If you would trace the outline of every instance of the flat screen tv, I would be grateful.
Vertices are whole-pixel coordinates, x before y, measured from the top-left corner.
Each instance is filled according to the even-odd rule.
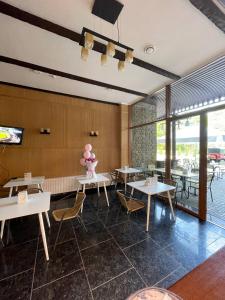
[[[17,127],[5,126],[0,125],[0,144],[11,145],[20,145],[22,142],[23,134],[23,130],[25,129]]]

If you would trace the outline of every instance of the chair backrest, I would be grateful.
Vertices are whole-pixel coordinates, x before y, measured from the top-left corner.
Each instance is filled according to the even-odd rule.
[[[127,201],[125,195],[121,192],[123,191],[117,190],[117,194],[122,205],[123,206],[128,210],[129,210],[127,203]]]
[[[33,187],[29,187],[26,189],[28,194],[35,194],[43,191],[39,188]]]
[[[163,182],[164,183],[168,185],[175,186],[173,187],[177,188],[177,182],[175,180],[169,179],[164,179]],[[174,195],[175,197],[176,189],[173,190],[172,191],[171,189],[170,194],[173,198]]]
[[[86,197],[86,194],[82,192],[78,192],[74,205],[71,209],[71,213],[75,216],[77,216],[79,213],[82,207],[84,201]]]

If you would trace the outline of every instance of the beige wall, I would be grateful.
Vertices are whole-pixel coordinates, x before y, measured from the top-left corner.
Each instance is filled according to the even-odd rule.
[[[5,125],[25,127],[23,143],[21,146],[7,146],[4,151],[1,145],[0,162],[0,166],[1,174],[8,172],[7,177],[22,176],[24,172],[31,171],[33,175],[44,175],[47,177],[54,177],[84,174],[84,169],[78,164],[82,154],[83,146],[87,143],[91,143],[99,163],[97,168],[97,172],[109,171],[125,163],[128,155],[126,134],[124,130],[128,127],[123,119],[123,115],[128,120],[127,114],[122,106],[101,103],[42,92],[21,88],[4,85],[0,85],[0,124]],[[43,135],[39,133],[40,128],[46,128],[48,126],[51,130],[51,135]],[[92,130],[99,130],[99,137],[90,137],[88,133]],[[123,130],[121,134],[121,122]]]

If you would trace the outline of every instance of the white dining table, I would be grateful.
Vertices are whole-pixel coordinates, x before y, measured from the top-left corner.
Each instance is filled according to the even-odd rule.
[[[49,256],[44,225],[42,214],[48,212],[50,208],[50,192],[42,192],[44,193],[29,194],[27,202],[21,204],[17,204],[18,196],[13,196],[0,199],[0,221],[3,221],[35,214],[38,214],[39,221],[42,238],[45,252],[46,260],[49,260]],[[29,229],[32,230],[32,228]],[[2,232],[3,235],[3,229]]]
[[[38,188],[43,191],[42,184],[44,183],[45,177],[43,176],[39,176],[37,177],[31,177],[30,179],[20,178],[12,179],[7,182],[3,187],[6,188],[10,188],[9,193],[9,197],[11,197],[12,193],[14,188],[18,189],[18,187],[22,186],[26,186],[37,185]]]
[[[108,196],[106,186],[106,182],[108,182],[110,181],[109,178],[101,174],[97,174],[95,178],[89,178],[86,176],[82,176],[78,178],[77,179],[78,183],[79,183],[77,191],[77,195],[80,189],[85,193],[86,185],[95,184],[97,184],[98,196],[100,195],[99,188],[99,184],[102,183],[103,183],[104,190],[107,204],[109,207],[109,203]],[[82,207],[81,212],[83,211],[83,205]]]
[[[12,195],[12,194],[14,187],[17,191],[19,186],[29,186],[36,185],[41,192],[43,192],[43,188],[42,186],[44,182],[45,178],[44,176],[35,176],[37,177],[32,177],[29,179],[25,179],[24,177],[12,179],[7,182],[3,187],[6,188],[10,188],[9,193],[9,199]],[[46,219],[49,227],[50,227],[50,222],[49,217],[47,212],[45,212]],[[4,221],[2,221],[1,230],[0,236],[2,237],[3,234],[2,229],[2,227],[4,231]]]
[[[143,171],[139,169],[133,168],[119,168],[121,169],[116,169],[114,170],[124,175],[124,182],[125,188],[124,186],[125,192],[126,194],[127,188],[127,175],[130,174],[142,173]]]
[[[131,194],[133,195],[134,189],[135,189],[145,194],[147,194],[148,198],[147,208],[147,212],[146,231],[150,230],[149,229],[150,210],[151,200],[151,196],[165,192],[167,192],[168,197],[172,215],[174,220],[176,219],[175,216],[172,204],[171,196],[170,195],[170,191],[174,190],[175,188],[176,187],[172,186],[159,182],[153,183],[147,186],[146,184],[145,186],[146,181],[145,180],[141,181],[137,181],[126,184],[132,188]]]

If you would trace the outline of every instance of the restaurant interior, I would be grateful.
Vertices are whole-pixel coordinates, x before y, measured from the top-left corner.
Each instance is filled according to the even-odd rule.
[[[0,299],[22,299],[129,300],[223,300],[225,292],[225,122],[225,0],[143,0],[139,1],[113,0],[20,1],[0,0],[0,234]]]

